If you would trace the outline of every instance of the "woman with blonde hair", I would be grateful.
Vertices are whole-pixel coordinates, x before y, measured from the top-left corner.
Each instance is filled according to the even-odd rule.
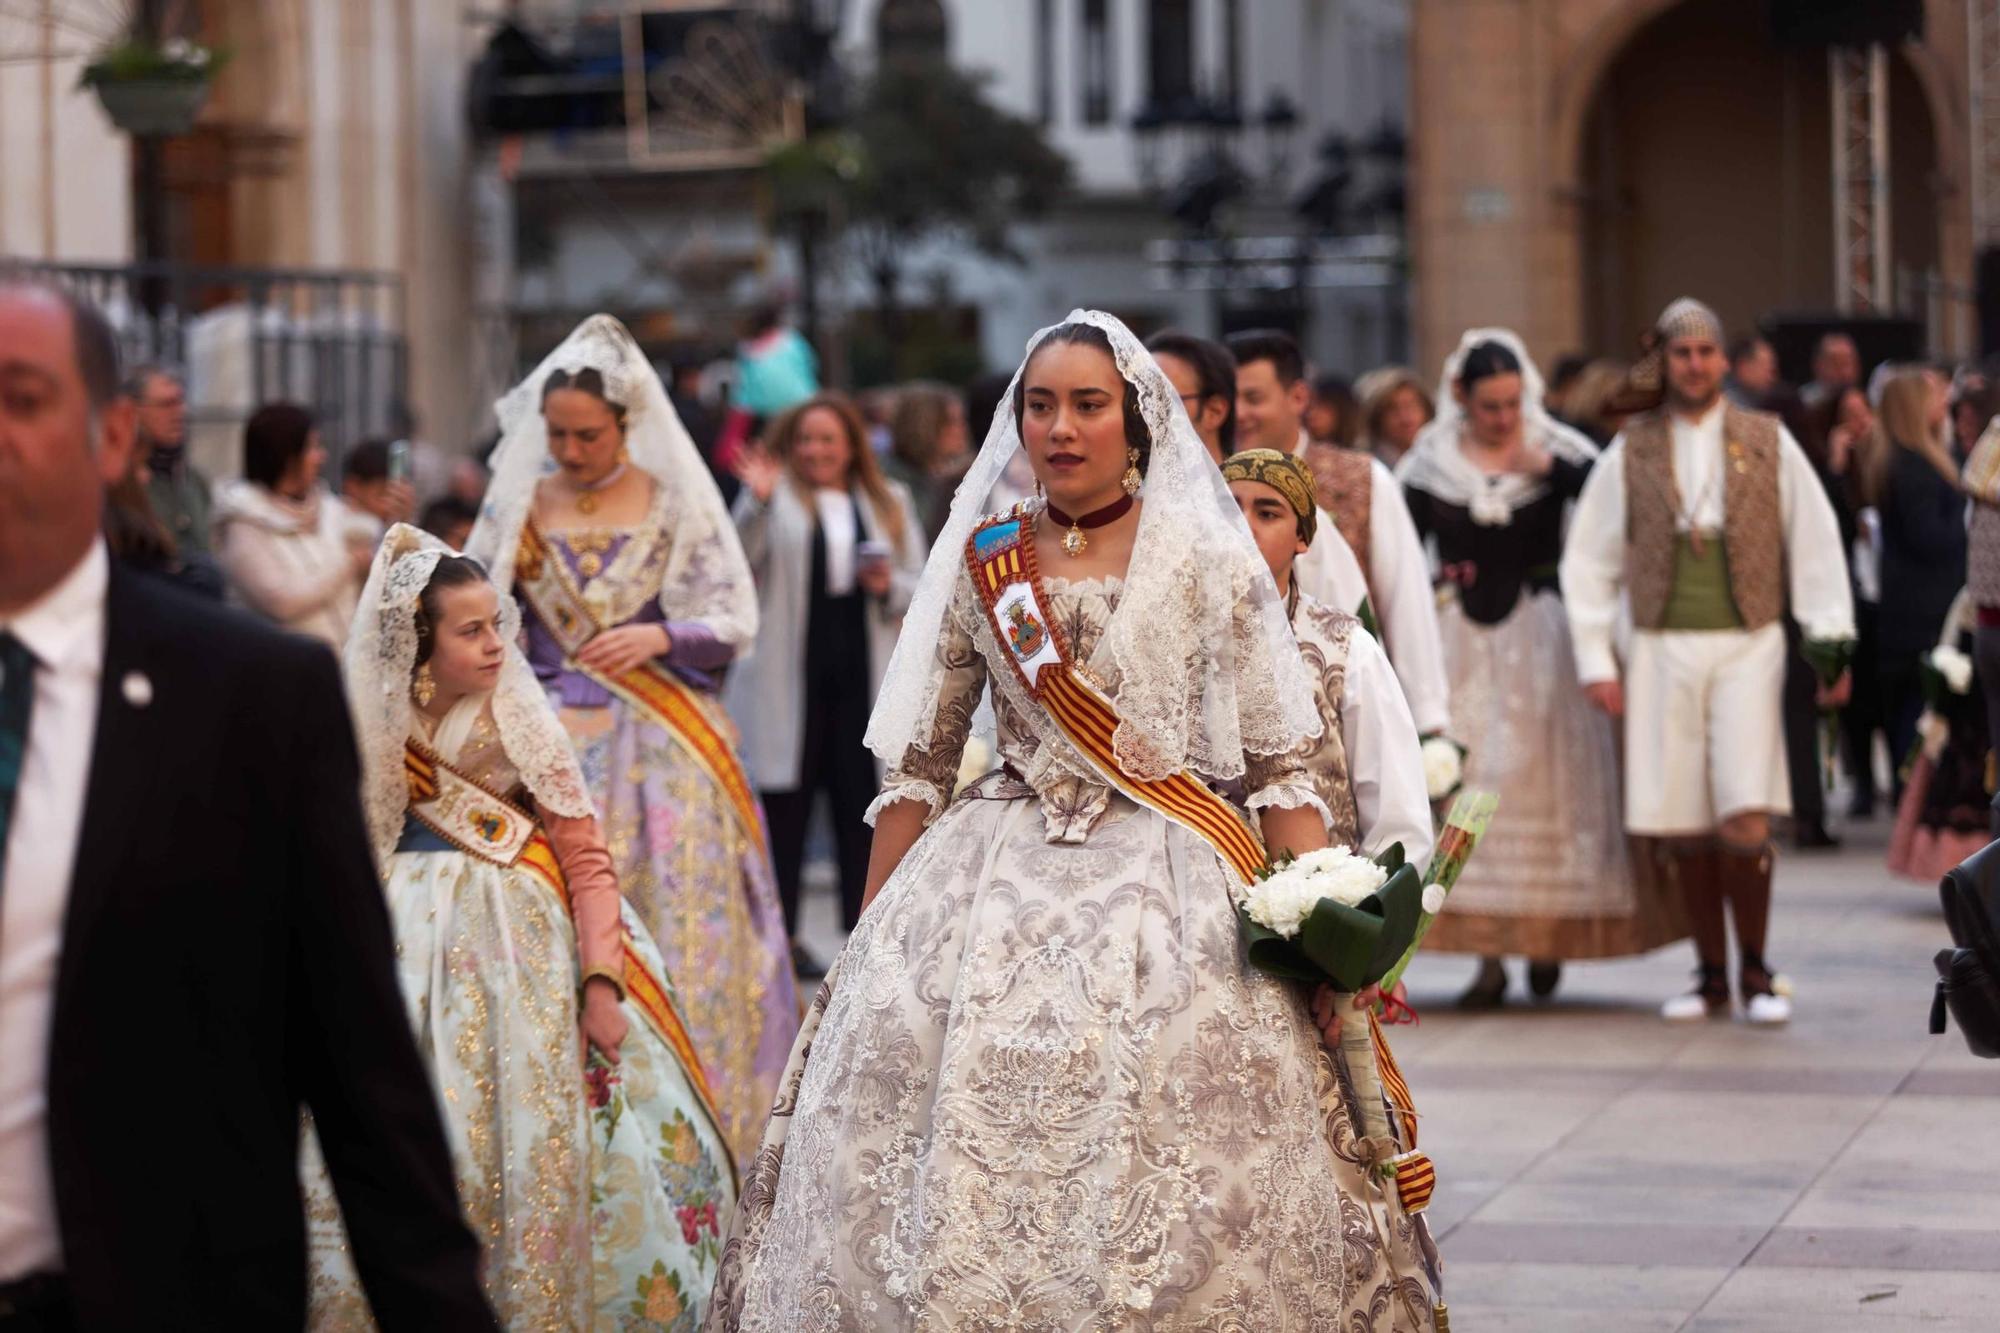
[[[1436,415],[1435,402],[1415,372],[1404,366],[1389,366],[1376,369],[1363,376],[1354,390],[1361,403],[1363,433],[1360,444],[1392,471],[1414,444],[1418,434]]]
[[[1576,374],[1564,397],[1564,420],[1585,434],[1600,447],[1607,445],[1622,427],[1627,414],[1616,410],[1613,405],[1624,390],[1630,367],[1616,360],[1601,358],[1589,362]]]
[[[1882,692],[1891,757],[1898,763],[1910,752],[1922,706],[1920,662],[1937,641],[1954,597],[1965,583],[1967,558],[1966,501],[1948,445],[1947,386],[1942,377],[1925,368],[1913,367],[1892,372],[1882,385],[1876,426],[1861,447],[1857,461],[1863,493],[1879,514],[1881,541],[1878,646]]]
[[[867,444],[865,423],[849,398],[824,392],[787,411],[768,431],[765,448],[745,458],[733,518],[758,588],[760,629],[751,655],[733,672],[724,700],[741,731],[744,760],[770,820],[774,867],[788,932],[795,934],[804,841],[814,802],[823,791],[830,804],[838,853],[843,926],[851,930],[858,918],[870,843],[863,817],[880,778],[863,740],[875,695],[924,561],[927,543],[906,487],[883,477]],[[799,971],[816,975],[820,966],[793,945]]]

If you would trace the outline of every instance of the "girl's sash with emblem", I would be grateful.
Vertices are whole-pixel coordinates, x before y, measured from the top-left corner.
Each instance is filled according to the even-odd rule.
[[[437,754],[413,739],[406,742],[405,773],[410,793],[409,814],[458,850],[501,867],[524,871],[557,895],[568,908],[569,896],[556,851],[532,814],[445,763]],[[621,980],[627,997],[678,1058],[694,1090],[718,1125],[715,1101],[694,1046],[666,985],[625,934],[622,938]]]
[[[1246,885],[1266,868],[1266,853],[1260,837],[1236,810],[1192,773],[1184,770],[1165,780],[1140,780],[1125,773],[1116,761],[1112,741],[1119,719],[1111,700],[1076,667],[1058,626],[1048,611],[1032,531],[1032,511],[1024,505],[980,525],[967,542],[966,559],[992,631],[1022,685],[1087,762],[1116,790],[1202,837]],[[1415,1114],[1407,1085],[1372,1014],[1368,1035],[1382,1083],[1405,1131],[1407,1147],[1414,1149]],[[1411,1151],[1396,1159],[1397,1184],[1406,1208],[1414,1212],[1428,1203],[1433,1183],[1428,1159]]]
[[[571,667],[605,688],[663,728],[723,791],[746,836],[762,856],[766,844],[761,812],[755,793],[727,736],[726,723],[718,705],[685,685],[665,666],[651,660],[614,677],[578,663],[576,654],[604,629],[583,598],[561,557],[550,551],[531,516],[523,526],[516,566],[517,588],[565,653]]]

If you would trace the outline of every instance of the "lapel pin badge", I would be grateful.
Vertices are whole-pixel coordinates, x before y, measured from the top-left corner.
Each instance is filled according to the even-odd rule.
[[[154,689],[150,678],[143,673],[135,670],[127,672],[121,680],[121,691],[126,703],[135,708],[145,708],[153,701]]]

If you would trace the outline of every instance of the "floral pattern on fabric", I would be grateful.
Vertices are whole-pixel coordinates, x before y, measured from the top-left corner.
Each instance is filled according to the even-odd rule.
[[[439,1088],[462,1206],[484,1252],[483,1283],[504,1328],[649,1328],[628,1321],[634,1285],[642,1274],[668,1274],[685,1294],[680,1319],[658,1327],[693,1329],[719,1264],[719,1238],[709,1233],[687,1242],[678,1216],[685,1207],[725,1220],[734,1205],[729,1159],[720,1136],[674,1053],[634,1005],[625,1006],[629,1029],[616,1066],[580,1047],[577,943],[564,900],[534,874],[453,850],[394,853],[384,869],[402,985],[421,1049]],[[309,1221],[309,1325],[316,1329],[373,1328],[316,1142],[307,1130],[304,1187]],[[511,791],[519,780],[489,719],[483,719],[460,752],[459,769],[492,790]],[[635,951],[671,989],[672,982],[628,903],[625,924]]]
[[[797,1022],[798,1001],[779,899],[763,845],[747,835],[725,792],[667,730],[616,696],[603,707],[558,707],[558,715],[574,744],[596,803],[622,891],[664,956],[683,1002],[681,1012],[706,1068],[728,1139],[739,1158],[748,1158],[758,1143]],[[625,563],[624,554],[644,546],[643,534],[633,536],[595,577],[577,572],[584,595],[613,610],[630,606],[636,616],[651,594],[603,590],[629,572],[659,577],[656,562]],[[563,534],[548,539],[571,559]]]
[[[1331,1062],[1295,988],[1243,968],[1227,870],[1200,837],[1104,788],[1094,815],[1076,809],[1071,784],[1082,780],[1003,666],[992,671],[1002,754],[1033,786],[1034,800],[1018,796],[1018,779],[989,777],[952,804],[913,847],[864,917],[807,1013],[761,1149],[749,1165],[707,1328],[814,1333],[849,1330],[1183,1329],[1429,1330],[1432,1306],[1418,1226],[1365,1177],[1355,1131]],[[981,660],[949,671],[922,763],[939,765],[965,743],[963,697],[975,697],[998,651],[976,622],[954,612],[941,653],[957,661],[976,640]],[[1050,608],[1086,655],[1117,594],[1117,584],[1048,583]],[[1305,783],[1288,762],[1267,776]]]

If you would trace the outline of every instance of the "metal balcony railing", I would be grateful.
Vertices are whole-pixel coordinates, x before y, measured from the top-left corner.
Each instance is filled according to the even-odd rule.
[[[295,401],[315,411],[325,444],[337,455],[366,436],[396,432],[406,398],[408,352],[404,334],[404,291],[398,275],[366,271],[189,266],[171,263],[103,265],[9,261],[7,269],[60,281],[101,308],[117,333],[123,364],[158,363],[185,376],[193,420],[212,427],[232,427],[266,402]]]

